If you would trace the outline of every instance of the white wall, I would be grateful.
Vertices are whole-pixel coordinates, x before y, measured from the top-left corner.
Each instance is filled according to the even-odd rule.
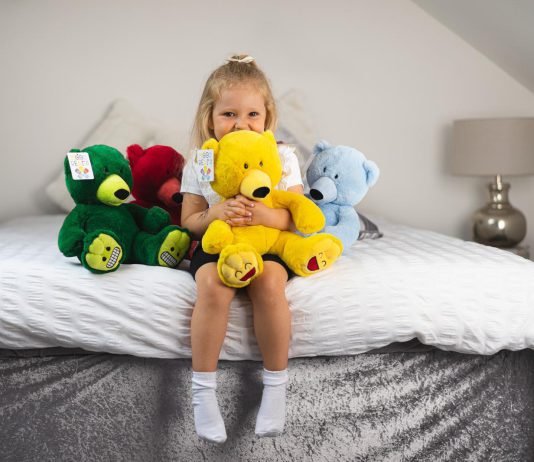
[[[28,0],[0,2],[0,133],[2,138],[0,185],[0,219],[54,211],[43,195],[43,188],[60,168],[65,151],[78,143],[118,95],[130,100],[141,112],[189,129],[200,92],[207,75],[232,51],[249,51],[270,77],[277,96],[292,88],[299,88],[307,95],[308,112],[318,128],[318,135],[337,144],[355,145],[381,166],[383,176],[359,208],[391,219],[461,237],[468,237],[468,218],[485,200],[484,179],[452,177],[446,170],[446,152],[450,148],[452,119],[473,117],[534,116],[534,95],[409,0],[334,0],[323,2],[275,0],[267,3],[248,0],[204,1],[110,1]],[[511,201],[526,214],[531,226],[527,241],[534,246],[534,177],[521,177],[512,179]]]

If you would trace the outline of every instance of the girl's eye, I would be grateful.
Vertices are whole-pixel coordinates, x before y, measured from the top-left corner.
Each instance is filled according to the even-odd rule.
[[[232,112],[225,112],[223,115],[226,117],[232,117],[236,115]]]
[[[261,166],[259,167],[263,167],[263,161],[260,161],[259,165]]]
[[[256,117],[259,116],[259,113],[254,111],[250,113],[251,118],[252,117]]]
[[[248,163],[245,163],[244,166],[245,169],[248,169]]]

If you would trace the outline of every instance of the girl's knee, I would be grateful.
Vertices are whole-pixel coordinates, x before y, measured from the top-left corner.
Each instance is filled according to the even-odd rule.
[[[270,262],[266,262],[262,275],[253,281],[249,287],[248,292],[252,300],[264,298],[274,299],[273,297],[285,300],[285,291],[287,279],[287,273],[284,267],[278,264]]]
[[[220,279],[218,274],[216,264],[205,264],[197,271],[195,279],[197,286],[197,300],[209,302],[216,306],[221,304],[228,305],[235,295],[236,289],[224,285]]]

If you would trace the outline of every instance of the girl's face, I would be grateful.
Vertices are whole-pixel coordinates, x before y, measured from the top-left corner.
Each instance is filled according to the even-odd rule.
[[[214,106],[211,120],[209,128],[213,130],[216,139],[219,140],[225,135],[230,132],[240,130],[248,130],[263,133],[265,129],[266,111],[264,98],[252,85],[242,84],[222,91],[219,99]]]

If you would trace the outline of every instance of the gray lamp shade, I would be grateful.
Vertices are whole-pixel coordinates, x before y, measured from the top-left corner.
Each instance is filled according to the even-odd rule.
[[[534,174],[534,118],[503,118],[501,119],[480,119],[458,120],[454,122],[454,146],[451,163],[453,173],[461,175],[487,176],[506,175],[525,175]]]

